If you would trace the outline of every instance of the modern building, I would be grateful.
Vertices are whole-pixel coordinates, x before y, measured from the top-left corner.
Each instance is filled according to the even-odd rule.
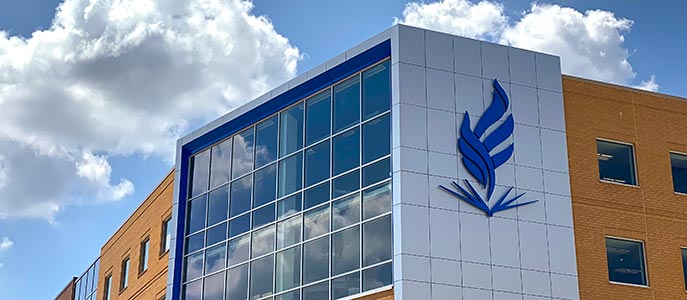
[[[687,295],[687,135],[680,134],[687,125],[687,99],[562,75],[558,57],[396,24],[391,28],[178,140],[175,169],[103,248],[100,258],[99,299],[245,300],[376,299],[685,299]]]

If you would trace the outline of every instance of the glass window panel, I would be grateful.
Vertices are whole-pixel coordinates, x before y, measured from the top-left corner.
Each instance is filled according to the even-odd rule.
[[[210,188],[213,188],[228,182],[230,181],[231,163],[232,139],[228,139],[212,147],[211,153],[212,159],[211,158],[210,175]]]
[[[186,253],[191,253],[203,248],[204,244],[205,233],[204,231],[193,235],[187,238],[186,247]]]
[[[357,127],[333,138],[333,175],[335,176],[351,169],[359,165],[359,153],[360,149],[359,144],[360,144],[359,137],[359,129]]]
[[[390,73],[389,60],[365,71],[362,75],[363,79],[362,96],[363,94],[363,117],[365,120],[382,112],[389,110],[391,101],[390,84]]]
[[[359,247],[360,239],[359,225],[351,228],[332,234],[332,275],[338,275],[359,268],[360,264],[360,251]]]
[[[276,254],[275,288],[275,292],[279,292],[291,289],[300,285],[300,272],[301,264],[300,260],[301,256],[301,249],[299,245],[280,252]]]
[[[675,192],[687,194],[687,155],[685,155],[674,153],[670,153],[671,165],[672,174],[674,190]]]
[[[230,217],[235,216],[247,211],[251,208],[251,193],[252,177],[249,175],[231,183],[230,211]]]
[[[240,266],[228,270],[227,274],[226,285],[226,299],[235,300],[244,300],[248,299],[248,270],[249,272],[248,263]]]
[[[363,186],[367,186],[389,178],[390,178],[390,157],[385,159],[377,162],[373,164],[367,166],[363,168]]]
[[[184,280],[189,281],[199,277],[203,274],[203,256],[204,254],[202,250],[201,252],[196,253],[186,257],[185,262],[185,275]]]
[[[234,136],[232,163],[232,178],[237,178],[247,173],[253,169],[254,141],[254,128],[250,127]]]
[[[300,152],[279,162],[279,197],[287,195],[301,189],[302,185],[303,161],[302,152]]]
[[[386,286],[391,285],[392,283],[392,264],[390,263],[381,265],[363,271],[363,292]]]
[[[346,275],[333,279],[332,280],[331,286],[332,299],[337,299],[356,294],[360,293],[360,276],[359,271],[351,274]]]
[[[227,220],[227,216],[229,203],[228,190],[228,185],[224,186],[210,192],[208,198],[208,226]]]
[[[332,198],[334,198],[347,194],[351,192],[359,189],[360,177],[360,173],[358,169],[345,175],[339,177],[333,180],[332,186]]]
[[[318,236],[329,232],[330,214],[329,209],[329,205],[325,205],[318,208],[309,211],[304,213],[304,240]]]
[[[256,125],[256,135],[255,158],[255,168],[259,168],[277,159],[278,116],[276,115],[266,120],[261,122]]]
[[[226,262],[226,245],[223,243],[219,245],[206,250],[205,267],[205,274],[208,274],[224,269]]]
[[[300,290],[294,290],[274,297],[275,300],[300,300]]]
[[[246,214],[244,215],[234,219],[229,222],[229,238],[236,236],[249,231],[251,227],[250,218],[250,214]]]
[[[305,185],[306,187],[326,179],[330,177],[330,163],[329,159],[330,153],[329,140],[326,140],[306,150],[305,173]]]
[[[274,225],[252,232],[252,257],[254,258],[268,253],[274,250],[275,242],[275,226]]]
[[[359,117],[360,111],[360,79],[357,75],[333,87],[334,101],[334,107],[333,112],[334,122],[334,132],[336,132],[359,122],[360,116]]]
[[[184,285],[184,289],[183,293],[184,297],[184,300],[201,300],[202,286],[202,280],[200,280],[190,283]]]
[[[228,265],[231,266],[247,261],[250,257],[250,235],[246,233],[246,235],[233,239],[228,242]]]
[[[205,227],[206,221],[206,200],[207,196],[205,195],[198,198],[194,199],[189,202],[188,216],[187,221],[188,226],[187,229],[187,234],[195,232]]]
[[[189,198],[192,198],[208,190],[209,178],[210,151],[206,150],[197,154],[191,158],[191,185],[190,189],[191,193]]]
[[[358,222],[360,221],[360,193],[356,193],[345,197],[332,203],[332,230],[336,230]]]
[[[597,140],[597,155],[600,175],[600,179],[602,180],[626,184],[632,185],[636,185],[636,180],[634,162],[633,146],[605,141]]]
[[[274,259],[273,254],[268,256],[251,262],[251,286],[250,291],[251,299],[256,299],[267,296],[272,294],[273,277]]]
[[[207,238],[206,245],[212,245],[225,240],[227,239],[227,224],[225,221],[224,223],[208,229],[207,232]]]
[[[329,277],[329,237],[326,236],[303,244],[303,284],[307,284],[313,282]]]
[[[277,182],[276,171],[276,163],[266,167],[255,172],[254,197],[254,202],[253,207],[257,207],[270,202],[274,200],[276,195]]]
[[[363,162],[364,164],[387,155],[390,153],[390,113],[383,116],[370,121],[363,125]]]
[[[305,191],[304,209],[307,209],[313,207],[330,200],[330,189],[329,182],[325,182],[320,184]]]
[[[363,193],[363,219],[366,220],[381,214],[389,212],[391,209],[391,183],[387,183],[380,185],[366,189]]]
[[[306,132],[306,144],[309,145],[329,135],[331,126],[330,122],[331,116],[331,102],[330,89],[327,90],[307,100],[306,105],[306,124],[305,128]]]
[[[301,215],[298,215],[280,222],[277,225],[277,250],[294,244],[300,242],[301,238],[301,227],[302,219]]]
[[[224,272],[222,272],[205,278],[204,283],[203,296],[203,300],[223,300],[224,292]]]
[[[640,285],[647,285],[646,278],[646,274],[644,258],[643,246],[642,242],[624,240],[612,238],[606,238],[606,246],[609,280],[615,282]]]
[[[266,206],[259,209],[253,211],[253,229],[269,223],[273,222],[275,219],[275,204],[271,204]]]
[[[162,248],[162,252],[168,251],[170,247],[172,233],[171,222],[171,218],[164,221],[163,224],[162,228],[163,230],[162,235],[162,239],[161,237],[163,243]]]
[[[147,270],[148,268],[149,252],[150,240],[148,237],[141,245],[139,259],[139,273],[140,273]],[[89,293],[91,289],[90,284],[88,288]],[[96,276],[91,275],[91,279],[95,277]]]
[[[278,201],[277,204],[277,211],[278,219],[281,219],[301,211],[302,202],[300,193],[293,195]]]
[[[279,138],[280,148],[280,157],[283,157],[303,147],[304,111],[303,104],[301,103],[285,111],[280,114],[280,134]]]
[[[324,282],[320,283],[310,286],[303,288],[303,296],[302,300],[319,300],[328,299],[329,295],[329,281]]]
[[[391,215],[388,215],[381,218],[363,224],[363,267],[391,259],[392,253],[392,234]]]
[[[104,300],[111,300],[112,275],[108,275],[105,279],[104,289],[104,293],[105,295]]]
[[[681,249],[682,257],[683,270],[684,276],[683,276],[685,283],[685,289],[687,292],[687,251],[686,247]]]

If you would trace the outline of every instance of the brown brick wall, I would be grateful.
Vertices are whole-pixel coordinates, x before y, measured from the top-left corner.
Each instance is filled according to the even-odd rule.
[[[106,276],[112,274],[112,286],[110,295],[112,300],[158,300],[164,297],[166,288],[168,261],[167,253],[161,253],[161,234],[163,221],[171,216],[171,211],[173,195],[173,184],[174,178],[171,171],[101,249],[101,254],[98,293],[99,300],[104,299],[104,286]],[[148,269],[139,274],[140,245],[146,238],[150,238]],[[123,258],[130,257],[128,288],[120,291],[120,280]]]
[[[73,300],[75,296],[75,285],[77,278],[73,277],[70,281],[55,299],[56,300]]]
[[[683,99],[570,77],[563,76],[563,87],[574,223],[581,299],[686,299],[680,251],[680,246],[687,246],[687,196],[674,194],[673,190],[669,151],[687,152],[687,99]],[[644,241],[648,272],[649,288],[618,285],[609,283],[605,249],[605,236],[625,237]],[[639,187],[635,187],[601,182],[599,178],[596,150],[596,138],[615,140],[634,144]]]

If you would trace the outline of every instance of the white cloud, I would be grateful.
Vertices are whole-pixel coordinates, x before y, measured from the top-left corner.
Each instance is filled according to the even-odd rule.
[[[640,89],[655,92],[659,89],[660,85],[656,82],[655,77],[653,74],[648,81],[643,81],[638,85],[634,87]]]
[[[0,243],[0,252],[9,250],[10,249],[14,246],[14,242],[12,241],[7,237],[3,237],[1,242]]]
[[[201,0],[179,1],[157,0],[67,0],[59,6],[50,29],[36,32],[26,39],[0,31],[0,121],[0,197],[0,218],[42,218],[51,221],[65,205],[122,199],[133,192],[133,183],[123,178],[113,178],[108,157],[133,155],[154,156],[171,161],[176,139],[185,132],[234,108],[273,86],[295,75],[300,52],[279,34],[265,17],[252,15],[252,2],[237,0]]]
[[[402,19],[397,21],[405,24],[437,30],[474,38],[486,38],[491,41],[526,49],[553,54],[561,57],[562,71],[567,74],[619,84],[630,85],[637,75],[628,60],[629,53],[624,44],[624,35],[633,25],[632,21],[617,17],[611,12],[599,10],[578,11],[572,8],[557,5],[532,3],[531,7],[516,20],[508,19],[501,4],[485,0],[475,4],[465,0],[444,0],[439,2],[426,4],[414,3],[407,4]],[[471,13],[478,10],[490,12],[483,14]]]

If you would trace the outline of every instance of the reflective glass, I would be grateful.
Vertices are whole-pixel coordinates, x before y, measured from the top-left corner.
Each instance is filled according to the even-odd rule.
[[[360,149],[359,132],[358,127],[336,136],[333,140],[333,175],[335,176],[351,169],[359,165],[359,153]]]
[[[380,185],[369,188],[363,191],[363,219],[365,220],[390,211],[391,209],[391,183],[386,183],[381,185]]]
[[[643,247],[641,242],[617,239],[613,238],[606,238],[606,247],[608,267],[609,281],[614,282],[647,286]]]
[[[325,236],[303,244],[303,284],[307,284],[313,282],[329,277],[329,237]]]
[[[186,245],[186,253],[191,253],[203,248],[204,244],[204,242],[205,232],[200,232],[198,233],[193,235],[187,238]]]
[[[251,228],[250,218],[250,214],[246,214],[234,219],[232,219],[229,223],[229,238],[236,236],[249,231]]]
[[[281,292],[296,287],[300,285],[300,272],[301,264],[300,260],[301,256],[301,249],[299,245],[280,252],[276,253],[276,260],[275,283],[276,287],[275,292]]]
[[[232,266],[246,261],[250,258],[250,235],[246,233],[246,235],[233,239],[228,242],[228,266]]]
[[[184,300],[201,300],[202,286],[202,280],[200,280],[190,283],[184,285],[184,289],[183,293],[184,297]]]
[[[266,120],[261,122],[256,125],[256,134],[255,157],[255,168],[259,168],[277,159],[278,116],[276,115]]]
[[[250,291],[251,299],[256,299],[267,296],[272,294],[273,277],[274,259],[274,255],[270,255],[263,258],[251,262],[251,286]]]
[[[310,286],[303,288],[303,300],[319,300],[328,299],[329,295],[329,281],[324,282],[320,283]]]
[[[203,274],[203,259],[204,251],[199,252],[191,255],[185,258],[185,271],[186,269],[184,280],[189,281],[199,277]]]
[[[251,207],[251,193],[252,177],[249,175],[231,183],[230,211],[230,217],[236,216],[244,212],[248,211]]]
[[[266,206],[259,209],[253,211],[253,229],[269,223],[273,222],[275,219],[275,204],[271,204]]]
[[[223,300],[224,292],[224,272],[207,277],[204,281],[203,300]]]
[[[337,275],[351,271],[360,267],[360,251],[359,247],[360,239],[359,225],[351,228],[332,234],[332,275]]]
[[[198,198],[194,199],[189,202],[187,223],[188,225],[187,230],[187,234],[195,232],[205,227],[206,221],[206,200],[207,196],[205,195]]]
[[[252,232],[252,257],[254,258],[263,255],[272,251],[274,251],[275,241],[275,226],[274,225]]]
[[[227,224],[226,222],[221,224],[214,227],[208,229],[207,232],[207,238],[206,245],[212,245],[221,241],[226,240],[227,236]]]
[[[210,170],[210,188],[213,188],[228,182],[230,181],[231,165],[232,138],[230,138],[212,147],[212,156]]]
[[[287,195],[301,189],[302,185],[303,161],[302,152],[301,152],[280,161],[279,164],[279,197]]]
[[[599,140],[597,140],[597,157],[599,166],[600,178],[602,180],[626,184],[632,185],[636,185],[633,148],[631,145],[617,143]]]
[[[279,137],[280,151],[280,157],[284,157],[293,152],[302,148],[303,146],[304,111],[303,104],[301,103],[285,111],[280,114],[280,133]]]
[[[325,205],[318,208],[309,211],[304,213],[304,240],[318,236],[329,232],[330,215],[329,210],[329,205]]]
[[[278,220],[289,216],[293,214],[301,211],[302,202],[300,193],[296,194],[280,200],[277,203],[277,212]]]
[[[332,198],[334,198],[347,194],[351,192],[359,189],[360,175],[359,169],[349,173],[345,175],[339,177],[333,180],[332,187]]]
[[[674,190],[675,192],[687,194],[687,155],[685,155],[674,153],[670,153],[671,165],[672,174]]]
[[[373,184],[391,177],[390,176],[390,157],[385,159],[377,162],[367,166],[363,168],[363,187]]]
[[[189,198],[192,198],[208,190],[209,178],[210,151],[206,150],[197,154],[191,158],[191,183],[190,190],[191,192]]]
[[[380,265],[363,271],[363,292],[386,286],[391,285],[392,283],[392,264],[390,263]]]
[[[208,274],[224,269],[226,262],[226,247],[224,243],[213,247],[206,250],[205,267],[205,274]]]
[[[249,272],[248,263],[240,266],[228,270],[227,274],[226,285],[226,299],[237,300],[244,300],[248,299],[248,270]]]
[[[370,121],[363,125],[363,164],[369,162],[387,155],[390,153],[390,113]]]
[[[313,207],[330,200],[330,193],[329,182],[325,182],[320,184],[305,191],[304,209],[307,209]]]
[[[326,140],[306,150],[305,165],[305,185],[306,187],[326,179],[330,177],[330,162],[329,158],[330,154],[329,140]]]
[[[274,297],[274,300],[300,300],[300,291],[298,290],[294,290]]]
[[[238,178],[252,170],[253,166],[254,148],[254,128],[251,127],[234,136],[232,163],[232,178]]]
[[[346,275],[333,279],[332,278],[331,289],[332,299],[337,299],[356,294],[360,292],[360,286],[359,271],[351,274]]]
[[[277,182],[276,173],[276,163],[266,167],[255,172],[254,178],[255,182],[254,187],[254,200],[253,207],[257,207],[272,201],[275,199],[276,195]]]
[[[309,145],[329,135],[331,126],[330,122],[331,116],[331,104],[330,89],[327,90],[307,100],[306,105],[306,124],[305,128],[306,132],[306,144]]]
[[[362,96],[363,94],[363,117],[365,120],[382,112],[389,110],[391,101],[390,86],[390,73],[389,60],[365,71],[362,75],[363,79]]]
[[[371,265],[391,259],[392,253],[392,236],[391,215],[388,215],[381,218],[363,224],[363,267]]]
[[[300,242],[301,236],[301,227],[302,219],[301,215],[298,215],[280,222],[277,225],[277,249],[285,248],[294,244]]]
[[[228,190],[228,185],[226,185],[214,190],[209,193],[208,218],[207,222],[209,227],[215,224],[226,220],[227,216],[229,203]]]
[[[336,230],[358,222],[360,221],[360,197],[359,193],[356,193],[345,197],[332,203],[332,230]]]
[[[683,276],[685,283],[685,289],[687,292],[687,251],[686,247],[681,249],[682,257],[683,270],[684,276]]]
[[[359,122],[360,116],[360,80],[359,76],[355,76],[333,87],[334,103],[333,116],[334,132],[336,132]]]

